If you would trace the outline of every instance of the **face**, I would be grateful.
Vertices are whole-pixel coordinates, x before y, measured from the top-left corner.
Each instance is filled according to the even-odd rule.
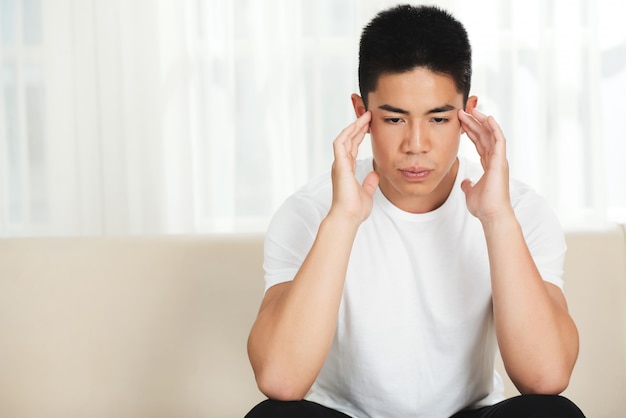
[[[376,91],[369,93],[367,102],[372,115],[370,130],[375,169],[380,175],[380,190],[397,207],[407,212],[420,213],[432,211],[443,204],[451,192],[458,168],[457,156],[462,129],[457,114],[463,107],[463,94],[458,92],[452,78],[418,66],[410,72],[383,75],[379,78]],[[355,95],[352,99],[357,116],[366,112],[360,97]],[[476,97],[469,97],[466,107],[467,112],[476,105]]]

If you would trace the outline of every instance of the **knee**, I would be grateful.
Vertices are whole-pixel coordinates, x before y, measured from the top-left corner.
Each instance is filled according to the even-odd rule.
[[[541,415],[539,416],[573,418],[584,418],[584,415],[577,405],[567,398],[559,395],[525,395],[535,398],[536,412]]]
[[[298,401],[279,401],[267,399],[254,407],[244,418],[293,418],[294,416],[298,416]]]
[[[326,407],[316,403],[305,400],[295,401],[280,401],[268,399],[262,402],[252,409],[244,418],[287,418],[302,417],[300,418],[313,417],[344,418],[349,418],[348,416],[338,411]]]

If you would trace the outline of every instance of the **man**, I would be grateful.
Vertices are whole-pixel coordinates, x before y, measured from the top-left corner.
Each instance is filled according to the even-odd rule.
[[[578,336],[561,289],[565,242],[558,222],[544,200],[523,184],[509,179],[504,136],[495,120],[476,110],[478,97],[469,95],[471,74],[471,50],[466,31],[451,15],[435,7],[398,6],[378,14],[363,31],[360,44],[359,79],[361,96],[351,96],[358,120],[343,130],[333,143],[335,160],[330,174],[313,180],[285,202],[274,217],[267,234],[265,249],[266,293],[249,339],[248,352],[260,390],[270,398],[250,411],[248,417],[380,417],[583,416],[576,406],[558,394],[566,388],[578,354]],[[498,345],[509,376],[524,396],[503,401],[502,384],[492,364]],[[466,133],[478,151],[481,166],[457,157],[461,133]],[[358,147],[368,131],[371,136],[373,159],[357,160]]]

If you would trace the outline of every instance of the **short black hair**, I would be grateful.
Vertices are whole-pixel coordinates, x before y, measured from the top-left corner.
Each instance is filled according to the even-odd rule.
[[[471,47],[465,27],[447,11],[434,6],[399,5],[378,13],[363,30],[360,41],[358,74],[359,80],[359,87],[364,103],[367,109],[367,95],[376,90],[379,77],[384,74],[395,74],[410,71],[417,67],[424,67],[436,73],[446,74],[453,79],[458,91],[463,94],[464,105],[469,97],[472,70]]]

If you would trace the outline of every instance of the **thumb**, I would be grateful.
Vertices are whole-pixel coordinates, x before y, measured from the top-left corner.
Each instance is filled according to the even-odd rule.
[[[379,183],[379,174],[375,171],[371,171],[366,177],[363,182],[362,186],[365,191],[372,197]]]
[[[470,179],[464,179],[461,184],[461,188],[466,195],[471,191],[474,186],[473,183]]]

